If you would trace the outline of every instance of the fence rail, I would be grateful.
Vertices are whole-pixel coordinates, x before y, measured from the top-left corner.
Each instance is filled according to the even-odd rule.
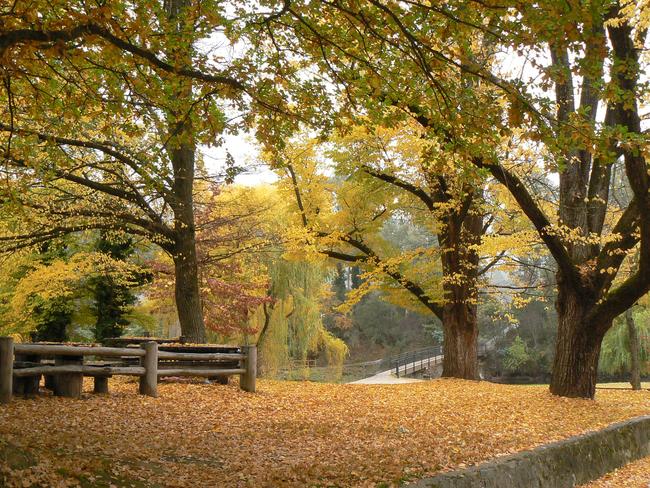
[[[60,344],[14,343],[11,337],[0,337],[0,403],[8,403],[14,394],[33,394],[38,391],[41,375],[45,376],[46,387],[52,389],[57,396],[80,397],[84,375],[95,379],[95,393],[108,393],[108,378],[114,375],[129,375],[139,377],[139,392],[144,395],[156,397],[158,380],[162,376],[192,376],[222,378],[232,375],[240,375],[240,386],[243,390],[254,392],[256,387],[257,351],[256,346],[223,347],[227,352],[213,352],[220,347],[205,346],[194,348],[196,352],[192,352],[192,346],[183,346],[190,351],[178,351],[179,347],[173,347],[174,351],[160,350],[157,341],[142,342],[138,347],[127,347],[81,346]],[[119,359],[118,364],[90,363],[86,361],[86,357]]]
[[[13,377],[26,377],[40,375],[53,375],[67,373],[82,373],[86,376],[113,375],[120,375],[143,376],[146,370],[142,367],[102,367],[71,365],[56,366],[55,364],[38,367],[18,368],[13,370]]]
[[[28,354],[45,355],[49,354],[61,356],[66,355],[74,356],[85,355],[89,355],[109,357],[114,357],[129,356],[142,357],[146,354],[144,350],[135,348],[120,348],[102,347],[76,346],[49,344],[25,343],[14,344],[14,352],[17,354]]]

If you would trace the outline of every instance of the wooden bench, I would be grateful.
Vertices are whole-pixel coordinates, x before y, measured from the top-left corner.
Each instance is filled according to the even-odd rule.
[[[175,345],[163,346],[160,351],[158,342],[150,341],[140,343],[138,347],[113,348],[100,346],[27,343],[14,345],[12,338],[0,337],[0,403],[9,401],[14,393],[29,396],[37,394],[41,376],[45,375],[45,386],[52,389],[55,395],[60,396],[79,398],[82,392],[84,376],[94,377],[94,393],[108,393],[108,379],[114,375],[131,375],[140,377],[139,392],[144,395],[157,396],[158,378],[164,376],[192,376],[216,378],[221,382],[227,382],[229,375],[240,374],[240,388],[254,393],[256,385],[256,346],[203,346]],[[117,358],[111,362],[84,362],[86,356],[98,358],[106,357]]]

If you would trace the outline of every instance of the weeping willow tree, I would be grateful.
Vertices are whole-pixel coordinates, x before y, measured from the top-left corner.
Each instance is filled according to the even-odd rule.
[[[635,307],[629,317],[622,315],[616,319],[614,325],[605,336],[599,363],[599,370],[603,373],[611,375],[618,375],[633,372],[633,350],[638,348],[639,372],[642,375],[650,373],[649,361],[650,357],[650,347],[648,347],[648,339],[650,335],[650,326],[647,322],[650,318],[650,310],[644,307]],[[630,318],[636,333],[636,338],[630,334]],[[637,341],[637,347],[633,347],[635,338]]]
[[[252,326],[259,330],[258,340],[260,373],[265,374],[274,374],[279,370],[293,365],[303,372],[304,378],[309,377],[308,360],[322,353],[329,366],[333,367],[333,376],[338,378],[341,374],[343,361],[349,350],[344,342],[327,331],[323,325],[321,309],[323,298],[328,294],[327,271],[323,264],[303,261],[290,261],[279,257],[270,262],[268,269],[270,280],[269,293],[274,302],[263,304],[251,317]]]

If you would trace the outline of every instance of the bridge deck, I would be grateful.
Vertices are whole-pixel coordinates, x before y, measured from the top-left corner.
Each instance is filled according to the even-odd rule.
[[[406,378],[406,376],[434,366],[443,362],[443,352],[441,346],[434,346],[427,348],[403,353],[391,359],[391,369],[376,374],[367,378],[351,382],[351,384],[386,384],[409,383],[423,380],[412,378]],[[479,358],[485,356],[492,343],[479,344],[478,351]]]
[[[442,362],[443,355],[431,356],[433,357],[424,358],[399,366],[399,376],[396,375],[397,368],[393,368],[376,374],[370,377],[352,382],[349,384],[398,384],[419,382],[424,380],[405,377],[405,375],[414,373],[426,368]]]

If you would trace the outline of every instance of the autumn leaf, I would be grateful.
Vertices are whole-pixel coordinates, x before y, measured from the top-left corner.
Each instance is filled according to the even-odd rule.
[[[81,400],[43,396],[32,400],[16,399],[0,409],[0,477],[7,486],[73,486],[92,478],[96,486],[250,487],[293,487],[316,486],[373,487],[381,483],[397,487],[398,480],[413,479],[483,461],[603,427],[636,416],[648,414],[649,391],[600,390],[595,401],[562,398],[549,394],[545,386],[517,386],[447,379],[404,385],[345,385],[259,380],[257,394],[242,392],[236,384],[220,385],[195,382],[159,384],[159,398],[138,396],[137,381],[116,377],[110,379],[110,395],[84,394]],[[86,379],[85,391],[92,391],[92,382]]]

